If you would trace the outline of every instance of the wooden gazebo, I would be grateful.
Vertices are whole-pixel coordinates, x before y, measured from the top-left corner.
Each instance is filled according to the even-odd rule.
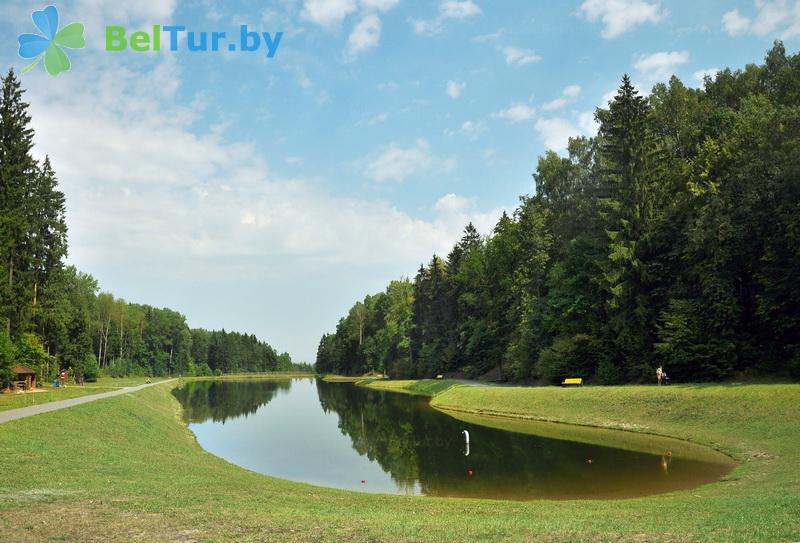
[[[13,382],[14,388],[18,388],[22,387],[26,390],[31,390],[36,388],[36,371],[26,366],[18,365],[11,369],[11,373],[14,375]]]

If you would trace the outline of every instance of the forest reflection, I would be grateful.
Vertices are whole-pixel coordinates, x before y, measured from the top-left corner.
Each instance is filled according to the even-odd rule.
[[[210,419],[215,422],[224,422],[229,419],[253,414],[261,407],[267,404],[281,391],[288,391],[291,387],[291,380],[259,380],[235,381],[206,380],[190,382],[172,391],[183,406],[183,420],[188,423],[200,423]]]
[[[667,455],[665,450],[651,447],[646,436],[607,431],[592,435],[589,440],[572,436],[576,429],[565,426],[557,438],[547,437],[529,428],[511,431],[506,427],[493,427],[481,419],[460,420],[431,408],[427,398],[370,389],[349,384],[306,380],[288,381],[196,381],[175,392],[184,407],[184,417],[204,448],[237,464],[262,473],[320,485],[364,491],[439,496],[526,500],[539,498],[568,499],[633,497],[695,487],[718,479],[730,470],[731,464],[712,456],[698,458],[688,454]],[[463,430],[470,433],[470,446],[466,446]]]

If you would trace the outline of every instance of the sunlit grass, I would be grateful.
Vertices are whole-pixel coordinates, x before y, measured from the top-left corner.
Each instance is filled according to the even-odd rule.
[[[0,394],[0,411],[25,407],[67,399],[106,392],[125,387],[140,385],[146,383],[147,377],[129,377],[123,378],[101,377],[95,382],[91,382],[78,385],[69,380],[66,387],[53,387],[51,383],[39,383],[36,391],[16,392]],[[162,379],[152,379],[153,383]]]
[[[632,387],[538,388],[489,388],[453,387],[434,397],[433,404],[464,413],[490,411],[514,415],[672,435],[717,447],[733,455],[741,463],[725,480],[691,490],[637,499],[609,501],[551,501],[513,502],[374,495],[327,489],[266,477],[238,467],[203,451],[178,417],[180,408],[166,385],[5,424],[0,427],[0,459],[25,471],[0,483],[0,531],[5,541],[436,541],[799,541],[800,477],[796,464],[800,439],[800,385]]]

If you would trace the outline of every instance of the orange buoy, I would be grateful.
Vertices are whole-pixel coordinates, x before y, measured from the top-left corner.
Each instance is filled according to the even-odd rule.
[[[667,451],[666,454],[666,456],[672,456],[672,451]]]
[[[594,462],[593,461],[591,458],[586,460],[586,463],[590,465]]]
[[[472,476],[474,473],[474,471],[472,469],[468,469],[467,472],[468,476]]]

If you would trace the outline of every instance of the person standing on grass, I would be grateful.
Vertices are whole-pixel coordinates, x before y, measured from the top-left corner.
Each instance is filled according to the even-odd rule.
[[[659,387],[660,386],[662,385],[663,370],[661,366],[659,366],[656,371],[656,374]]]

